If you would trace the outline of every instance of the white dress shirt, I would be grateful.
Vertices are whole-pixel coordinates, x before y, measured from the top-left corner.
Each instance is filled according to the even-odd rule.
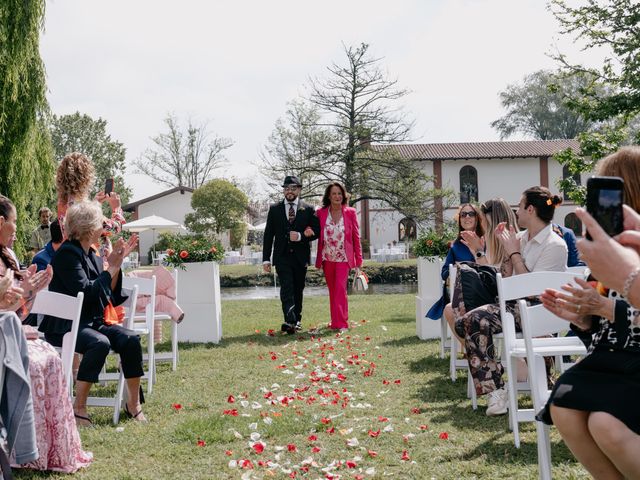
[[[534,237],[530,240],[527,230],[517,233],[520,240],[520,250],[526,266],[529,271],[565,271],[566,269],[568,252],[566,244],[563,238],[553,232],[551,224],[545,227]]]

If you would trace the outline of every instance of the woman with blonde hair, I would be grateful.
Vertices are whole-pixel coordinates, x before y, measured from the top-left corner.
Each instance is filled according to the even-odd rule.
[[[52,260],[53,274],[48,290],[76,297],[79,291],[85,293],[75,351],[83,355],[78,369],[74,410],[77,424],[90,425],[86,402],[92,384],[96,382],[111,348],[119,354],[123,373],[126,380],[128,397],[124,413],[138,421],[146,421],[140,405],[140,380],[143,374],[140,338],[115,323],[109,312],[115,307],[122,304],[126,299],[122,294],[122,261],[136,245],[138,237],[134,236],[127,242],[119,238],[105,262],[97,256],[94,247],[103,232],[103,214],[98,202],[80,201],[69,208],[65,219],[68,238],[58,250]],[[70,330],[71,322],[46,315],[40,326],[40,330],[45,333],[45,339],[54,345],[61,346],[63,337]]]

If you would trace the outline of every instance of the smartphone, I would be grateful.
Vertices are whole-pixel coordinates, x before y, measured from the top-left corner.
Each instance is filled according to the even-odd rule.
[[[105,184],[105,190],[104,188],[105,194],[109,194],[112,192],[113,192],[114,183],[114,179],[112,178],[107,178]]]
[[[610,236],[615,236],[623,231],[623,224],[624,182],[622,178],[618,177],[593,176],[587,180],[587,190],[586,207],[588,211],[605,231]],[[586,235],[587,239],[591,239],[588,230]]]

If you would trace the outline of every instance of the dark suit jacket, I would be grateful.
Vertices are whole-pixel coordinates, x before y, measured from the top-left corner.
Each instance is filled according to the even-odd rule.
[[[94,250],[90,249],[89,254],[85,253],[80,243],[74,240],[66,240],[57,251],[52,260],[53,276],[48,290],[76,297],[81,290],[84,294],[80,323],[81,326],[94,322],[101,323],[104,317],[104,309],[111,300],[113,307],[122,304],[127,297],[121,295],[122,281],[122,274],[119,270],[116,287],[112,292],[111,285],[111,275],[103,270],[103,260],[96,255]],[[71,322],[57,317],[45,316],[40,326],[39,330],[46,333],[63,334],[71,330]]]
[[[284,200],[270,206],[264,234],[263,251],[263,262],[271,260],[271,254],[273,249],[273,265],[277,267],[279,263],[293,255],[299,261],[306,264],[310,264],[310,243],[319,236],[319,222],[311,205],[299,200],[295,221],[290,225],[285,207]],[[289,234],[292,230],[301,234],[301,240],[297,242],[289,242]],[[303,233],[306,227],[311,227],[314,233],[313,237],[305,237]]]

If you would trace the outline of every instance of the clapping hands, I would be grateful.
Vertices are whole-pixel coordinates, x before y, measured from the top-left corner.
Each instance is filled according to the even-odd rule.
[[[507,226],[506,222],[502,222],[497,225],[494,231],[495,236],[502,245],[509,256],[514,253],[520,251],[520,240],[517,238],[515,228],[511,225]]]
[[[118,239],[113,246],[113,249],[107,258],[108,265],[115,268],[119,269],[120,268],[125,257],[127,257],[133,249],[134,249],[138,242],[138,235],[132,235],[127,242],[122,238]]]

